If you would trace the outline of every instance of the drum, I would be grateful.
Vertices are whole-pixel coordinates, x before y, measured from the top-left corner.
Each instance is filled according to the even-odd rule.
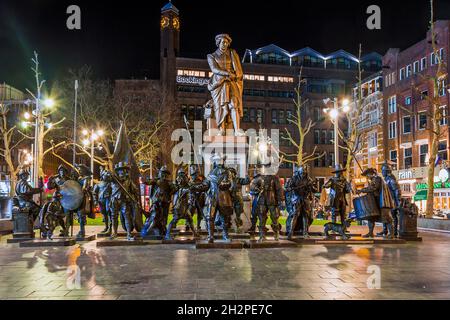
[[[379,218],[380,214],[380,210],[373,195],[374,194],[367,194],[353,199],[353,203],[356,215],[356,218],[362,220],[367,220],[373,218]]]

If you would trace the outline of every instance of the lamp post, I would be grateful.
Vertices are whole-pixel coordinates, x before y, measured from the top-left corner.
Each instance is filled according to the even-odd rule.
[[[84,147],[86,148],[86,147],[90,146],[90,169],[93,176],[94,174],[94,151],[96,147],[95,144],[98,139],[102,136],[104,135],[104,131],[100,129],[96,130],[94,129],[89,130],[85,129],[81,132],[84,137],[84,138],[82,142]],[[100,142],[97,147],[100,151],[102,148]],[[91,179],[91,186],[93,186],[93,179]]]
[[[51,108],[55,106],[55,102],[53,99],[49,98],[42,100],[41,96],[39,91],[36,99],[33,101],[28,100],[24,102],[27,104],[35,104],[35,109],[31,113],[26,111],[23,115],[24,121],[22,121],[22,127],[35,126],[32,161],[33,163],[33,173],[32,180],[35,187],[38,185],[39,177],[39,163],[41,159],[43,152],[43,138],[45,127],[51,128],[52,123],[46,121],[46,117],[43,112],[43,108]],[[32,118],[34,118],[34,123],[32,122]]]
[[[334,162],[335,167],[339,165],[339,143],[338,145],[339,139],[339,113],[341,109],[345,113],[349,112],[350,110],[349,104],[349,100],[344,98],[341,103],[341,105],[339,108],[339,103],[337,97],[332,100],[326,97],[323,101],[326,106],[331,100],[333,103],[333,109],[325,108],[324,111],[325,113],[329,113],[330,117],[334,120]]]

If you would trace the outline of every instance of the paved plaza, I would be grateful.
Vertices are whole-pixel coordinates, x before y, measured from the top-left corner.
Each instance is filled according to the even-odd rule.
[[[217,249],[196,250],[194,245],[154,245],[127,247],[113,247],[97,248],[96,241],[70,247],[48,248],[19,248],[19,244],[6,244],[7,235],[0,240],[0,299],[248,299],[450,299],[450,234],[422,233],[423,241],[392,245],[305,245],[295,248],[224,250]],[[368,281],[369,277],[376,275],[378,269],[381,274],[379,289],[368,288],[377,285],[377,281]],[[361,227],[352,227],[352,231],[361,232]],[[92,233],[96,227],[90,227]]]

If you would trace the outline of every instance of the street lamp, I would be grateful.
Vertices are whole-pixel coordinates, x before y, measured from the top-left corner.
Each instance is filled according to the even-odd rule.
[[[34,145],[33,155],[30,155],[31,162],[33,163],[33,173],[32,180],[35,187],[38,185],[39,175],[39,160],[43,154],[42,145],[39,140],[43,139],[44,132],[44,128],[52,129],[52,123],[46,121],[46,117],[42,111],[42,107],[47,108],[53,108],[55,105],[55,101],[51,98],[41,99],[40,92],[35,100],[27,100],[23,102],[27,105],[35,104],[35,108],[32,112],[26,111],[23,115],[24,120],[21,122],[21,126],[25,129],[31,126],[35,126],[34,142],[33,147]]]
[[[83,137],[84,137],[82,141],[84,147],[87,148],[90,144],[90,169],[93,176],[94,170],[94,151],[96,147],[95,145],[97,140],[104,135],[104,131],[100,129],[96,130],[92,129],[90,131],[86,129],[83,129],[82,132]],[[98,150],[102,150],[101,143],[98,143],[97,148]],[[93,179],[91,179],[91,186],[93,186]]]
[[[350,112],[349,100],[345,98],[341,101],[341,106],[339,106],[338,99],[334,98],[332,101],[329,97],[323,100],[324,104],[327,105],[331,102],[333,102],[333,109],[325,108],[324,111],[325,113],[329,113],[330,117],[334,120],[334,154],[335,162],[334,164],[336,168],[339,164],[339,144],[338,146],[339,137],[338,135],[339,131],[338,127],[339,123],[339,111],[341,110],[345,113]]]

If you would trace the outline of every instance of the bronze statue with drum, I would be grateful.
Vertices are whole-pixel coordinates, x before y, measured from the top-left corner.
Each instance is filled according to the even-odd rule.
[[[369,182],[368,186],[356,191],[357,194],[365,193],[367,196],[354,199],[354,204],[357,218],[363,220],[367,220],[369,229],[368,233],[362,237],[369,238],[374,238],[374,230],[375,222],[379,221],[386,224],[388,229],[388,233],[387,238],[392,239],[394,238],[391,211],[395,206],[394,202],[391,196],[389,189],[383,180],[381,176],[378,175],[376,169],[372,168],[367,168],[361,175],[368,177]]]

